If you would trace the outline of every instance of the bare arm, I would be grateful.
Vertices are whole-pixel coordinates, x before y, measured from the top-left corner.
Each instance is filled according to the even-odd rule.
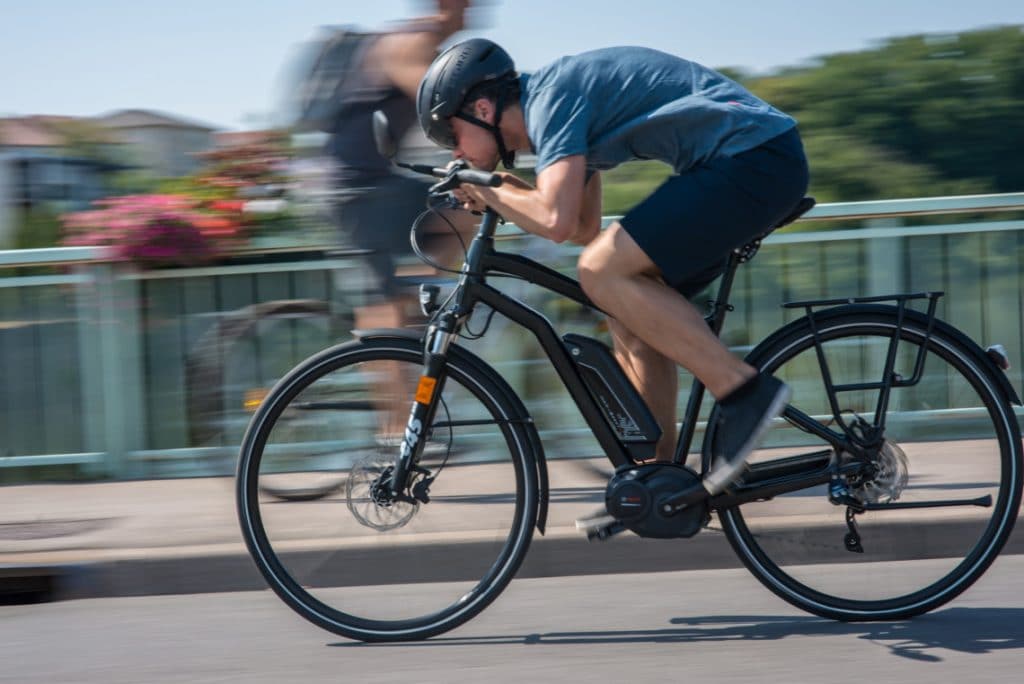
[[[568,239],[572,242],[583,245],[589,244],[600,233],[602,210],[602,185],[600,173],[596,171],[587,182],[584,188],[584,194],[577,231]]]
[[[476,186],[465,186],[457,192],[459,198],[470,203],[472,208],[481,209],[485,206],[490,206],[524,230],[559,243],[570,239],[575,242],[586,243],[595,236],[600,227],[600,179],[597,173],[584,185],[586,176],[585,159],[581,154],[559,160],[546,168],[538,175],[536,188],[518,179],[496,188],[487,188]]]
[[[396,86],[411,99],[415,101],[421,79],[436,55],[441,39],[440,33],[431,31],[393,33],[382,36],[374,47],[370,57],[385,78]]]

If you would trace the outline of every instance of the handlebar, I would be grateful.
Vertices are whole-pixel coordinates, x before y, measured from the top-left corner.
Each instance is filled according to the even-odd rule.
[[[446,167],[433,167],[428,165],[399,163],[399,166],[424,175],[431,175],[442,180],[431,188],[431,193],[439,193],[446,192],[457,187],[463,183],[488,187],[501,187],[503,180],[501,176],[490,172],[470,168],[465,160],[457,160]]]

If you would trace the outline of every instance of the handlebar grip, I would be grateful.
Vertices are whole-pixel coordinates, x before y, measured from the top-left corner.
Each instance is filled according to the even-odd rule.
[[[484,171],[468,169],[456,172],[456,177],[460,183],[465,183],[489,187],[500,187],[503,181],[502,177],[496,174]]]

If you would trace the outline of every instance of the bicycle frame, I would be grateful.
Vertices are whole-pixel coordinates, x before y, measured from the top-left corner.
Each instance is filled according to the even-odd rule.
[[[443,372],[445,353],[480,301],[512,321],[533,332],[608,458],[616,467],[636,462],[628,450],[616,437],[612,427],[607,423],[556,331],[545,317],[528,306],[509,297],[486,283],[488,273],[516,276],[591,308],[596,308],[576,281],[525,257],[494,251],[494,234],[498,224],[498,214],[488,209],[484,214],[476,236],[470,245],[451,306],[435,315],[426,337],[424,378],[432,378],[424,384],[423,378],[410,415],[404,448],[396,466],[392,488],[396,496],[418,457],[419,433],[423,426],[431,424],[437,400],[421,401],[439,395],[444,382]]]
[[[487,274],[517,277],[593,309],[600,310],[585,294],[578,282],[528,258],[494,250],[494,235],[500,217],[489,209],[484,214],[477,233],[468,250],[460,278],[448,308],[435,313],[426,336],[424,378],[428,379],[429,392],[423,394],[423,378],[411,413],[406,438],[393,480],[393,492],[400,497],[399,486],[418,462],[419,432],[433,420],[437,396],[444,383],[444,362],[446,350],[480,301],[534,334],[610,462],[617,468],[639,462],[627,445],[620,441],[596,402],[558,333],[544,315],[487,284]],[[790,405],[783,413],[784,419],[802,430],[816,435],[833,448],[779,459],[753,466],[744,483],[707,500],[709,508],[723,508],[827,483],[841,475],[857,472],[869,458],[875,440],[858,438],[846,423],[839,421],[843,431],[839,433]],[[718,336],[730,307],[728,301],[737,268],[755,254],[759,241],[732,252],[705,321]],[[676,446],[673,463],[684,465],[692,443],[706,387],[698,380],[694,379]],[[887,398],[890,387],[915,383],[922,373],[920,359],[911,380],[896,384],[890,374],[895,345],[889,351],[886,375],[880,383],[873,383]],[[935,300],[941,293],[876,298],[869,300],[898,299],[901,313],[907,299],[930,298],[929,317],[934,314]],[[835,406],[834,392],[849,388],[832,385],[819,348],[819,360],[828,383],[831,404]],[[835,452],[865,457],[837,464]],[[702,454],[701,476],[709,470],[710,453]],[[809,309],[839,300],[792,304]],[[665,503],[682,506],[693,493]],[[875,424],[875,432],[880,435],[885,427]]]
[[[620,443],[607,423],[565,348],[560,337],[546,317],[486,283],[487,274],[514,276],[593,309],[600,310],[584,293],[578,282],[528,258],[495,250],[493,237],[497,222],[497,215],[489,211],[484,215],[478,234],[469,249],[453,310],[456,320],[462,321],[471,314],[476,303],[482,302],[534,334],[611,462],[617,466],[635,462],[628,449]],[[737,268],[746,259],[737,251],[731,255],[706,319],[713,332],[718,335],[722,329],[729,306],[728,302]],[[683,463],[692,445],[705,388],[699,380],[694,378],[676,447],[674,462]],[[847,448],[847,436],[826,428],[812,418],[791,407],[785,414],[787,419],[838,447]]]

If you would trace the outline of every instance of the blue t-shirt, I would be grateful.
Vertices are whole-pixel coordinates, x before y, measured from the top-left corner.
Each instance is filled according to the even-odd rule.
[[[679,57],[643,47],[614,47],[563,57],[533,73],[521,75],[522,92],[521,103],[529,139],[537,156],[536,169],[538,173],[557,160],[574,155],[585,155],[589,170],[606,170],[632,159],[661,160],[680,173],[703,161],[718,156],[732,156],[755,147],[795,127],[795,120],[751,94],[738,84],[715,71]]]

